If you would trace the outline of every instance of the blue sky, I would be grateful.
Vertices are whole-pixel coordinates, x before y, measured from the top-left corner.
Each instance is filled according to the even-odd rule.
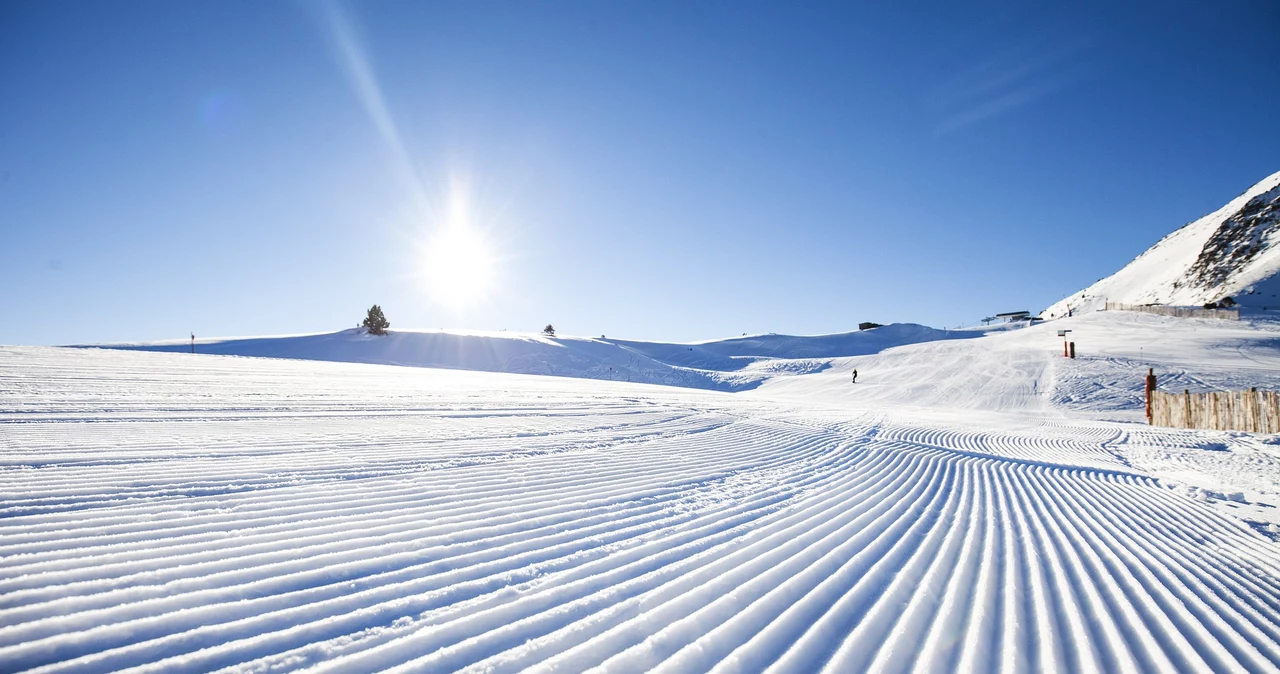
[[[605,2],[309,3],[265,2],[7,2],[0,12],[0,343],[41,344],[325,331],[355,326],[371,303],[381,304],[394,327],[537,330],[550,321],[563,333],[671,340],[707,339],[753,332],[811,334],[851,330],[861,321],[964,325],[1001,310],[1039,309],[1117,269],[1166,233],[1214,209],[1280,167],[1276,114],[1280,90],[1280,6],[1270,0],[1196,3],[904,3]],[[492,273],[484,295],[460,301],[440,295],[436,235],[460,217],[487,242]]]

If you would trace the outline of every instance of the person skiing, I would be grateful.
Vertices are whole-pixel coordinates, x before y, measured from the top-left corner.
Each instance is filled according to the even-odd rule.
[[[855,368],[852,372],[852,382],[850,383],[856,383],[856,378],[857,380],[858,373],[856,369]]]

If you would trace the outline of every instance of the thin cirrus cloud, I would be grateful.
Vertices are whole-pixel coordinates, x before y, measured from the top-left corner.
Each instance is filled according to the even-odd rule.
[[[940,136],[1013,111],[1063,89],[1079,79],[1084,70],[1081,58],[1082,49],[1076,46],[1035,47],[1029,42],[1002,49],[952,76],[933,89],[929,96],[931,104],[942,118],[935,128],[935,133]]]

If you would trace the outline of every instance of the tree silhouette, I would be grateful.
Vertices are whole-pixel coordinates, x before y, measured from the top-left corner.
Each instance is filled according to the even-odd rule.
[[[544,328],[542,332],[546,335],[551,337],[555,337],[555,329],[551,324],[547,324]]]
[[[369,334],[376,335],[385,335],[390,325],[379,305],[374,304],[368,311],[367,315],[362,324],[368,330]]]

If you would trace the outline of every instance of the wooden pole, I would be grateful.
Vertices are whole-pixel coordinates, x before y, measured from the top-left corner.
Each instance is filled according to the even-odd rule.
[[[1070,359],[1076,359],[1076,353],[1075,346],[1074,342],[1070,342],[1069,355]]]
[[[1146,417],[1150,426],[1153,422],[1152,398],[1157,386],[1157,379],[1154,373],[1153,368],[1149,368],[1149,372],[1145,379],[1145,407]]]

